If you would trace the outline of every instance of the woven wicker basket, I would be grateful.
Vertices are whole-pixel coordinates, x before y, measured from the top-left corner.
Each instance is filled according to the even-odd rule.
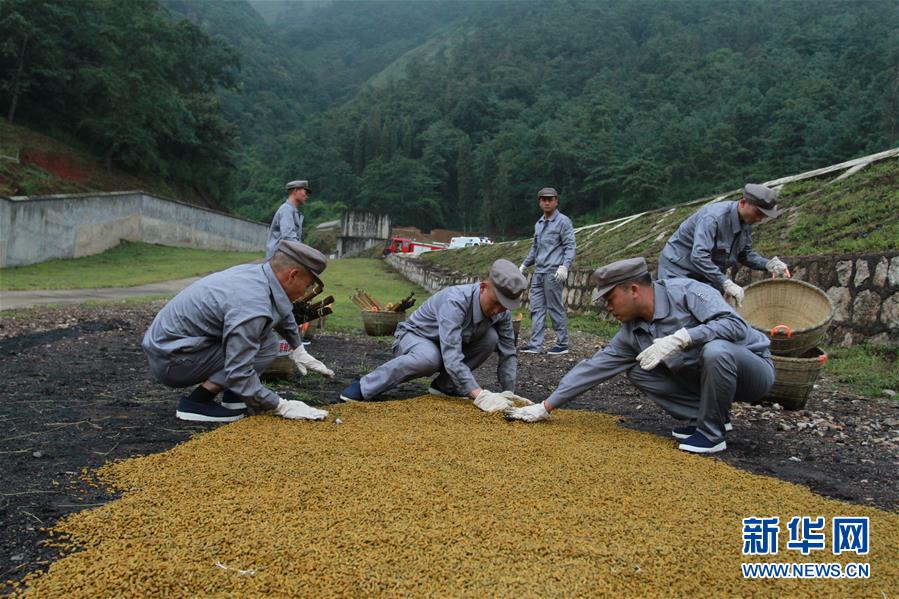
[[[772,356],[776,372],[774,385],[770,391],[762,400],[781,404],[787,410],[798,410],[804,407],[823,366],[827,360],[827,356],[821,348],[814,348],[806,351],[801,357]]]
[[[798,356],[822,344],[834,313],[833,303],[822,290],[808,283],[789,279],[766,279],[746,286],[743,306],[738,310],[750,325],[769,336],[771,343],[771,353],[780,356]]]
[[[323,330],[326,321],[326,317],[322,317],[317,319],[310,321],[306,330],[302,332],[304,339],[310,340],[314,338],[317,333]]]
[[[371,336],[385,336],[394,334],[397,325],[406,318],[405,312],[390,312],[386,311],[382,312],[368,311],[361,311],[365,333]]]

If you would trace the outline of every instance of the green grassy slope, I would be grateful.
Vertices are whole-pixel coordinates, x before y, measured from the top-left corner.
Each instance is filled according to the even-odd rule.
[[[41,195],[132,190],[143,190],[164,197],[175,198],[205,206],[210,206],[192,190],[179,188],[158,177],[131,174],[115,169],[107,170],[95,156],[63,141],[36,132],[24,126],[12,125],[0,119],[0,195],[10,196],[21,195]]]
[[[888,159],[875,164],[839,182],[830,183],[837,175],[832,174],[785,185],[780,195],[780,204],[785,212],[778,218],[756,226],[753,236],[755,248],[763,255],[789,256],[889,250],[899,247],[899,159]],[[577,256],[574,268],[590,268],[621,258],[640,256],[654,262],[666,241],[683,220],[712,197],[673,207],[652,211],[629,222],[622,220],[577,231]],[[477,274],[484,273],[493,261],[502,257],[518,263],[526,256],[530,246],[530,238],[480,247],[429,253],[423,258],[464,273]],[[735,192],[726,199],[738,199],[739,193]],[[534,220],[540,217],[534,205]]]

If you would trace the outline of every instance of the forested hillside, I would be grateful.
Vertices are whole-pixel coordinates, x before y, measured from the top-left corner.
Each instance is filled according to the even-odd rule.
[[[3,0],[0,12],[0,109],[16,113],[31,126],[80,139],[118,165],[191,180],[242,215],[266,220],[283,199],[283,182],[300,176],[313,182],[310,221],[332,217],[345,206],[389,211],[401,224],[467,229],[500,237],[524,235],[533,220],[535,190],[549,184],[561,190],[562,208],[579,224],[688,200],[716,191],[814,168],[895,146],[899,141],[899,8],[894,0],[769,2],[765,0],[490,2],[387,2],[146,0]]]

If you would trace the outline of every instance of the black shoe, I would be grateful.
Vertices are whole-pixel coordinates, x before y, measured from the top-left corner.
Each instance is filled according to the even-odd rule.
[[[428,392],[429,394],[438,396],[447,397],[464,397],[464,396],[453,390],[442,387],[437,384],[436,381],[432,381],[429,387]]]
[[[221,406],[231,410],[246,410],[247,407],[242,397],[228,390],[225,390],[222,395]]]
[[[185,396],[179,400],[176,412],[176,418],[187,421],[210,422],[232,422],[243,418],[247,413],[243,410],[232,410],[215,403],[196,402],[191,400]]]
[[[569,353],[568,347],[566,346],[555,345],[547,351],[547,355],[563,355]]]

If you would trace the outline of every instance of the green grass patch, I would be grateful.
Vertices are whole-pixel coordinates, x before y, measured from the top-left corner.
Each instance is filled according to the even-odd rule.
[[[168,280],[185,278],[222,270],[237,264],[263,259],[263,252],[230,252],[171,247],[135,242],[125,242],[116,247],[96,255],[73,259],[53,260],[29,266],[0,269],[0,290],[8,291],[19,290],[74,289],[109,287],[129,287]]]
[[[333,313],[326,318],[325,331],[350,332],[361,332],[363,327],[360,311],[350,299],[357,288],[365,291],[382,305],[400,300],[414,290],[417,301],[409,313],[419,307],[431,294],[424,289],[406,280],[381,259],[365,258],[350,258],[338,260],[331,260],[321,278],[325,284],[325,290],[318,299],[333,295],[335,299],[333,306]]]
[[[881,397],[885,389],[899,390],[899,346],[890,346],[863,344],[851,347],[832,347],[827,350],[829,358],[824,370],[830,377],[848,385],[858,394],[871,397]]]

